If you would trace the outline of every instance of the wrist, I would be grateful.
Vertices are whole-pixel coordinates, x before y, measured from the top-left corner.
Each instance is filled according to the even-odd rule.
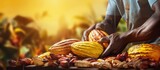
[[[116,32],[116,27],[113,27],[113,25],[109,23],[103,22],[99,23],[97,23],[95,29],[99,29],[104,31],[108,34],[110,35],[111,34]]]
[[[129,38],[131,37],[126,33],[122,33],[121,35],[120,33],[120,37],[119,35],[120,39],[122,39],[125,43],[129,43],[133,41],[131,39],[133,38]]]
[[[106,33],[106,27],[105,23],[101,22],[99,23],[97,23],[95,27],[95,29],[99,29],[105,31]]]

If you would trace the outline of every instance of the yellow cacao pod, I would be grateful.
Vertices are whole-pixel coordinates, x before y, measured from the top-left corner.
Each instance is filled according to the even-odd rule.
[[[98,41],[103,37],[105,37],[109,35],[105,32],[101,30],[95,29],[91,31],[88,38],[90,40],[88,41],[93,41],[97,42]],[[105,49],[108,45],[108,43],[102,43],[102,44]]]
[[[51,58],[50,53],[51,52],[46,52],[41,54],[37,57],[43,59]]]
[[[98,58],[101,54],[103,51],[103,47],[101,46],[102,45],[96,42],[82,41],[84,42],[80,41],[82,42],[76,42],[71,45],[71,49],[73,53],[80,57],[85,57]]]
[[[138,44],[140,45],[135,45],[129,48],[128,53],[129,57],[134,58],[148,58],[154,61],[159,61],[160,59],[160,46],[159,46],[152,44]]]
[[[67,40],[63,40],[61,41],[56,43],[49,48],[49,50],[51,53],[56,55],[61,54],[66,55],[70,53],[71,53],[71,45],[72,43],[80,41],[81,40],[75,39],[65,39]]]

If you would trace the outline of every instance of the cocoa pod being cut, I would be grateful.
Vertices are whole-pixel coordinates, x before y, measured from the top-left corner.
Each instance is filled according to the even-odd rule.
[[[95,29],[90,32],[88,37],[89,41],[93,41],[97,42],[102,38],[107,36],[109,35],[105,32],[101,30]],[[104,42],[106,43],[102,43],[102,44],[105,49],[108,45],[108,42]]]

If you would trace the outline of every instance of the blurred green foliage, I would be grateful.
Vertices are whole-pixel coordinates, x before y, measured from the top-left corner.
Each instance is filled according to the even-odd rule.
[[[118,25],[117,31],[121,33],[127,31],[127,25],[124,19],[121,19]]]

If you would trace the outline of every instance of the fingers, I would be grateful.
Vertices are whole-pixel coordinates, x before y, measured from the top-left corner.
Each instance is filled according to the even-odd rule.
[[[105,30],[106,29],[104,24],[100,23],[98,23],[95,27],[95,29]]]
[[[100,58],[103,58],[109,55],[111,54],[109,53],[111,53],[113,48],[111,48],[111,45],[113,44],[109,43],[108,47],[107,47],[103,53],[104,54],[101,54]],[[106,43],[110,42],[110,36],[108,37],[103,37],[98,41],[101,43]]]
[[[106,43],[110,42],[110,41],[109,37],[103,37],[97,42],[102,43]]]
[[[83,41],[86,41],[86,39],[83,35],[81,40]]]
[[[110,54],[112,51],[111,44],[109,44],[109,45],[101,55],[100,58],[103,58],[109,55],[110,55]]]
[[[96,24],[95,24],[91,26],[85,31],[84,32],[82,37],[82,41],[88,41],[88,36],[90,32],[94,29],[95,29]]]
[[[87,29],[90,30],[96,29],[95,28],[96,24],[95,24],[91,26]]]
[[[85,30],[82,37],[82,41],[87,41],[88,39],[88,35],[89,33],[87,29],[86,32]]]
[[[123,51],[125,47],[127,44],[125,40],[125,39],[120,38],[120,35],[118,33],[114,33],[114,34],[109,35],[109,37],[105,37],[100,40],[100,42],[107,42],[108,41],[109,43],[108,47],[106,49],[101,56],[101,57],[105,57],[111,55],[115,55]]]

